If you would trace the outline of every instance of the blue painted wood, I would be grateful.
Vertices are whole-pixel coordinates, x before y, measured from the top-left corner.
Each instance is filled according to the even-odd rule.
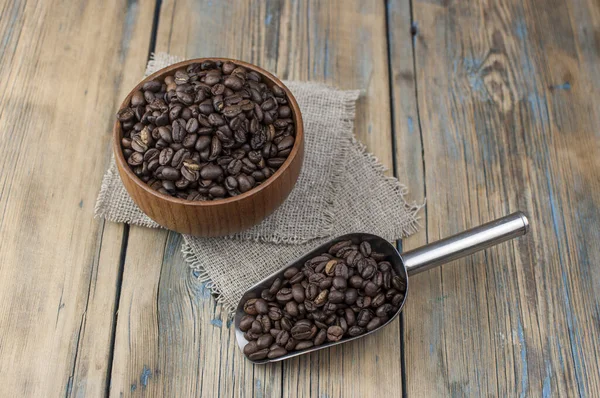
[[[408,395],[449,395],[461,393],[500,396],[595,396],[600,394],[600,377],[597,371],[600,357],[600,276],[600,252],[594,249],[600,233],[600,155],[599,44],[596,29],[600,7],[596,2],[541,0],[505,0],[493,3],[414,0],[412,24],[417,86],[419,132],[423,140],[422,158],[403,163],[407,168],[423,162],[425,176],[423,190],[427,192],[426,234],[429,241],[521,208],[530,215],[532,230],[527,238],[415,278],[411,288],[426,296],[450,296],[440,303],[423,300],[405,308]],[[397,70],[402,61],[396,49],[403,43],[401,13],[393,11],[404,2],[388,1],[392,70]],[[396,133],[398,142],[405,142],[411,128]]]

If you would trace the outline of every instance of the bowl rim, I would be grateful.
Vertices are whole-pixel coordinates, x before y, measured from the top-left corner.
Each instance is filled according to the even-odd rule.
[[[216,206],[240,201],[253,196],[266,189],[289,168],[303,145],[303,121],[300,109],[294,96],[288,88],[281,80],[271,73],[260,67],[243,61],[230,58],[212,57],[205,57],[186,60],[168,66],[159,70],[140,81],[127,95],[121,104],[117,112],[127,107],[134,92],[140,90],[144,83],[158,78],[168,73],[189,65],[206,61],[215,61],[230,62],[258,73],[283,89],[288,99],[296,129],[294,146],[281,167],[263,183],[246,192],[233,197],[201,201],[193,201],[179,198],[164,194],[154,190],[133,173],[126,161],[120,144],[121,138],[121,122],[117,119],[113,125],[113,152],[120,170],[124,172],[136,185],[148,193],[158,198],[174,204],[204,207]]]

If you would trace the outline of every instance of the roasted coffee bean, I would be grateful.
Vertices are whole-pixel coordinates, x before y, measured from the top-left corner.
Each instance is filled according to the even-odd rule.
[[[359,296],[358,294],[358,290],[354,288],[348,288],[345,292],[345,296],[344,300],[345,304],[350,305],[351,305],[355,304]]]
[[[367,241],[363,241],[360,245],[360,251],[363,256],[368,257],[371,255],[371,246],[369,242]]]
[[[284,278],[289,279],[290,279],[300,271],[298,269],[294,267],[291,267],[287,269],[286,270],[284,273]]]
[[[378,307],[377,306],[376,312],[375,312],[378,317],[382,317],[386,316],[390,314],[393,308],[393,305],[391,304],[385,303]]]
[[[360,308],[366,308],[370,306],[372,298],[368,296],[359,296],[356,301],[356,306]]]
[[[403,302],[404,298],[404,294],[398,293],[392,298],[391,303],[394,306],[398,306]]]
[[[264,289],[261,293],[261,298],[262,298],[267,301],[272,301],[275,299],[275,295],[271,293],[270,292],[268,289]]]
[[[329,291],[327,290],[323,290],[316,296],[314,301],[316,306],[319,307],[323,306],[327,301],[327,297],[329,296]]]
[[[376,308],[384,304],[385,300],[386,300],[385,297],[384,293],[379,293],[372,299],[371,306],[375,308]]]
[[[256,318],[251,315],[246,315],[241,318],[239,326],[240,330],[241,330],[245,332],[249,330],[252,324],[252,323],[255,319]]]
[[[372,296],[376,295],[380,288],[374,283],[370,281],[366,283],[366,284],[364,287],[364,293],[368,296]]]
[[[304,301],[305,297],[305,289],[299,284],[296,284],[292,285],[292,294],[294,299],[297,303],[301,303]]]
[[[215,180],[222,176],[223,172],[223,169],[217,165],[210,163],[209,163],[200,170],[200,177],[205,180]]]
[[[338,260],[336,259],[332,259],[327,262],[325,266],[325,273],[329,276],[330,276],[334,275],[335,269],[338,263]]]
[[[366,326],[373,317],[373,313],[371,311],[367,309],[362,309],[359,313],[356,319],[357,319],[357,325],[362,327],[366,327]]]
[[[248,358],[251,360],[261,360],[266,358],[269,352],[269,348],[265,348],[248,355]]]
[[[289,301],[286,303],[285,310],[289,315],[293,317],[297,317],[299,314],[298,308],[298,304],[294,301]]]
[[[274,341],[274,337],[269,334],[263,334],[256,340],[256,344],[259,349],[262,349],[270,346]]]
[[[358,336],[365,333],[366,329],[362,327],[358,326],[353,326],[349,328],[348,332],[349,336],[354,337]]]
[[[272,327],[272,323],[270,319],[267,315],[258,315],[257,318],[257,320],[259,320],[261,324],[263,333],[268,333],[269,331]]]
[[[291,321],[287,318],[282,318],[281,321],[281,326],[283,330],[290,331],[293,325]]]
[[[321,345],[326,341],[327,335],[327,331],[323,329],[321,329],[317,334],[314,339],[314,345],[316,346]]]
[[[292,289],[287,287],[279,290],[276,295],[276,300],[283,303],[287,303],[287,302],[292,300],[293,298]]]
[[[344,332],[342,328],[340,326],[334,325],[335,326],[330,326],[327,330],[327,340],[329,341],[336,342],[340,340],[343,336]]]
[[[315,299],[319,293],[319,286],[313,283],[309,283],[305,290],[305,296],[307,300],[311,300],[311,301]]]
[[[294,339],[299,340],[303,340],[310,339],[313,334],[313,325],[310,321],[306,320],[300,320],[292,327],[291,331],[291,335]]]
[[[312,341],[306,340],[304,341],[300,341],[295,345],[295,349],[298,350],[302,350],[310,348],[314,345]]]
[[[257,315],[258,313],[257,309],[255,308],[255,304],[257,300],[258,299],[250,299],[244,303],[244,312],[245,312],[250,315]]]
[[[249,356],[257,351],[258,351],[258,347],[256,341],[251,341],[245,345],[243,349],[244,354],[247,356]]]
[[[269,287],[270,292],[275,294],[282,286],[282,282],[281,278],[276,278],[271,285],[270,289]]]
[[[262,333],[263,327],[263,326],[260,319],[262,319],[263,318],[258,319],[258,318],[252,323],[251,328],[251,332],[255,334],[259,334]]]
[[[290,334],[289,332],[285,330],[282,330],[278,332],[276,338],[275,343],[280,346],[285,346],[288,342],[290,338]]]
[[[382,319],[378,317],[374,317],[374,318],[369,321],[369,322],[366,326],[367,331],[371,331],[377,328],[383,324]]]
[[[274,359],[282,356],[286,354],[287,354],[287,350],[284,348],[280,346],[272,346],[267,356],[270,359]]]
[[[343,292],[347,287],[347,279],[341,276],[337,276],[333,278],[333,287],[337,290],[341,292]]]
[[[329,301],[336,304],[343,303],[345,300],[345,295],[343,292],[336,290],[329,292]]]
[[[362,287],[364,279],[360,276],[358,275],[354,275],[349,279],[349,283],[352,287],[357,289]]]
[[[394,276],[392,279],[392,286],[399,291],[404,291],[406,288],[406,283],[404,279],[402,277],[398,276]]]
[[[374,275],[377,269],[376,267],[370,264],[369,264],[365,266],[361,272],[361,276],[365,279],[371,279]]]

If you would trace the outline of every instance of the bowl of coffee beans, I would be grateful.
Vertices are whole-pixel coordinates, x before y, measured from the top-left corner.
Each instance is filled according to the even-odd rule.
[[[162,226],[178,232],[200,236],[219,236],[238,232],[259,223],[282,203],[292,190],[300,172],[304,149],[302,117],[297,102],[287,87],[272,74],[256,66],[237,60],[218,58],[202,58],[177,63],[148,76],[129,93],[117,113],[114,129],[114,152],[120,176],[129,194],[142,211]]]

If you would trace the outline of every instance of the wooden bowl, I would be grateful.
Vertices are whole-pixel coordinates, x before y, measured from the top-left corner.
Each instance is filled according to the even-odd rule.
[[[129,93],[119,109],[127,107],[134,92],[141,89],[144,83],[150,80],[159,79],[193,63],[200,63],[207,60],[222,61],[230,61],[260,74],[268,86],[279,85],[286,93],[295,126],[295,143],[284,164],[269,178],[260,185],[238,196],[210,201],[190,201],[159,193],[151,188],[133,173],[126,161],[121,149],[122,130],[119,120],[115,122],[113,133],[113,149],[120,176],[129,194],[142,211],[163,227],[182,233],[206,237],[226,235],[242,231],[260,222],[282,204],[292,190],[298,178],[303,161],[304,149],[303,124],[299,107],[292,93],[278,78],[261,68],[238,60],[219,58],[202,58],[184,61],[164,68],[144,79]]]

